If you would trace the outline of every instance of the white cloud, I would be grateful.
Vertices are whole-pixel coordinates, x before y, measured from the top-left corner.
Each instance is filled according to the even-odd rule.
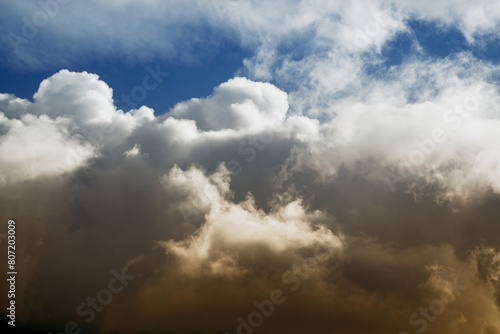
[[[58,175],[75,169],[83,165],[89,158],[94,157],[95,153],[91,145],[82,141],[79,137],[70,137],[67,128],[70,121],[65,118],[51,119],[45,115],[37,116],[29,114],[23,115],[19,119],[9,119],[0,112],[0,126],[8,132],[0,138],[0,163],[2,167],[0,173],[0,183],[14,182],[33,179],[45,176]]]
[[[195,98],[188,101],[179,103],[171,110],[170,114],[175,117],[179,118],[195,120],[198,128],[204,131],[229,129],[238,130],[261,130],[268,127],[276,127],[282,123],[288,109],[287,94],[269,83],[254,82],[247,79],[237,77],[228,81],[215,88],[213,95],[205,99],[201,99]]]
[[[271,150],[284,141],[294,147],[292,156],[285,165],[282,175],[307,170],[315,170],[324,178],[334,179],[341,168],[355,170],[364,165],[363,174],[369,179],[383,178],[385,168],[396,167],[410,179],[420,178],[431,184],[437,184],[445,190],[438,196],[464,198],[489,189],[500,191],[495,176],[499,164],[494,143],[498,141],[499,113],[496,106],[500,98],[499,94],[487,80],[486,72],[498,69],[473,59],[470,55],[464,54],[457,57],[431,62],[418,61],[408,62],[394,69],[389,77],[380,79],[358,72],[353,77],[364,78],[364,85],[354,79],[351,94],[336,98],[332,95],[346,87],[328,86],[329,77],[312,70],[311,75],[322,79],[298,94],[292,93],[295,107],[304,101],[306,92],[318,88],[312,98],[316,101],[329,101],[322,111],[304,115],[288,116],[288,94],[268,83],[255,82],[239,76],[215,88],[212,95],[179,103],[165,116],[155,117],[153,109],[145,107],[125,113],[113,106],[112,90],[94,74],[61,71],[42,82],[33,103],[3,93],[1,100],[3,131],[4,136],[0,148],[6,152],[4,178],[22,180],[21,175],[34,175],[25,169],[35,165],[40,175],[54,175],[76,169],[103,152],[124,154],[137,144],[150,160],[162,164],[184,164],[195,161],[212,164],[210,157],[196,154],[202,150],[221,150],[231,144],[234,150],[217,153],[222,161],[243,160],[238,154],[238,145],[247,137],[272,129],[274,138],[266,146]],[[22,154],[31,157],[25,167],[21,167]],[[342,65],[332,58],[319,63],[335,62],[341,69]],[[33,152],[25,145],[19,143],[32,143]]]
[[[103,122],[110,121],[115,109],[113,105],[112,95],[112,91],[105,82],[99,80],[99,77],[95,74],[71,72],[67,70],[61,70],[61,71],[42,82],[38,90],[33,96],[36,107],[33,112],[39,114],[44,114],[52,118],[63,117],[70,118],[74,120],[79,124]]]

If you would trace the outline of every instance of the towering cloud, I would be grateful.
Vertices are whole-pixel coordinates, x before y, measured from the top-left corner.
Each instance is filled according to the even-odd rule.
[[[85,37],[100,47],[91,51],[119,57],[128,52],[133,61],[171,57],[195,62],[196,45],[230,39],[256,52],[245,60],[237,76],[214,87],[212,94],[183,101],[161,116],[146,105],[126,112],[116,107],[112,88],[96,74],[61,70],[42,81],[32,100],[0,93],[0,219],[17,221],[17,296],[19,325],[56,333],[74,325],[87,332],[106,333],[269,333],[284,332],[500,334],[500,226],[497,219],[500,212],[500,96],[497,83],[499,66],[467,51],[437,57],[426,50],[413,35],[415,21],[461,32],[471,49],[489,41],[498,27],[500,8],[487,0],[477,3],[442,1],[314,1],[145,2],[121,1],[60,4],[59,12],[71,7],[85,18],[98,9],[96,26],[85,21]],[[7,51],[1,60],[15,67],[39,51],[37,66],[50,66],[50,54],[71,37],[67,27],[75,21],[75,34],[83,23],[70,13],[54,16],[38,40],[33,38],[16,61]],[[410,51],[399,60],[389,64],[385,54],[399,38],[408,38]],[[137,20],[121,21],[114,26],[106,19],[121,11],[137,14]],[[65,59],[90,52],[84,44],[58,54]],[[210,40],[198,38],[205,26],[215,32]],[[105,45],[110,33],[119,47],[112,50]],[[22,10],[18,4],[2,4],[13,12]],[[168,29],[175,25],[181,37]]]

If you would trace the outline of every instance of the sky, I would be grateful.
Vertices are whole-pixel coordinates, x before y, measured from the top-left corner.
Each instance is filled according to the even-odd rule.
[[[1,1],[0,7],[0,247],[8,273],[8,243],[15,239],[15,274],[8,274],[1,285],[5,327],[35,333],[187,333],[242,334],[265,333],[414,334],[500,334],[500,88],[500,3],[484,0],[397,0],[275,0],[145,0],[78,1],[74,0]]]

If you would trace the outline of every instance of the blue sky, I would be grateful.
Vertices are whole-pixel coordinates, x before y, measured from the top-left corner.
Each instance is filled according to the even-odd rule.
[[[234,77],[242,67],[243,59],[251,55],[251,50],[245,50],[228,40],[223,42],[216,50],[212,48],[199,50],[200,56],[196,62],[185,64],[182,60],[172,61],[159,60],[147,62],[125,62],[120,59],[111,59],[103,56],[99,56],[76,63],[64,61],[64,64],[53,63],[45,68],[33,68],[20,66],[13,68],[8,64],[2,63],[0,67],[0,91],[4,93],[11,93],[22,98],[31,99],[42,80],[62,69],[67,69],[73,71],[85,71],[98,74],[113,89],[115,98],[119,98],[123,94],[130,95],[133,87],[142,84],[143,77],[148,74],[146,67],[156,68],[158,64],[161,70],[170,74],[156,89],[149,91],[145,99],[140,101],[139,105],[146,105],[154,109],[158,115],[165,113],[177,103],[195,97],[204,97],[210,95],[214,87]],[[125,103],[116,103],[125,111],[131,108]]]

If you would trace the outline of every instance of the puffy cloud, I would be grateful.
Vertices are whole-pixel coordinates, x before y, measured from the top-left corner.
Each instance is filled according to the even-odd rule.
[[[498,300],[494,266],[498,228],[495,222],[498,201],[496,135],[498,93],[483,75],[485,65],[474,61],[466,71],[459,70],[468,57],[426,63],[409,63],[394,71],[392,80],[404,83],[397,89],[391,80],[371,79],[373,92],[360,100],[351,95],[331,102],[322,120],[309,115],[288,114],[287,94],[273,86],[238,77],[215,88],[211,97],[179,103],[170,114],[158,117],[147,106],[125,113],[112,106],[112,90],[94,74],[61,71],[43,82],[33,102],[2,94],[2,151],[3,201],[17,220],[34,222],[19,228],[30,246],[19,251],[28,278],[19,280],[20,300],[32,306],[22,316],[32,321],[48,300],[57,300],[48,311],[51,319],[62,322],[75,317],[84,322],[74,308],[86,297],[96,293],[109,278],[110,270],[125,266],[138,275],[135,287],[116,299],[101,319],[90,325],[127,332],[138,330],[122,316],[135,311],[131,305],[143,305],[140,317],[152,325],[143,330],[150,331],[161,323],[164,330],[181,330],[183,319],[207,308],[217,293],[223,296],[209,320],[190,326],[192,331],[235,329],[235,319],[250,312],[251,302],[280,287],[289,294],[299,275],[302,287],[265,330],[284,328],[305,302],[327,311],[301,314],[301,319],[308,324],[335,316],[335,326],[363,331],[369,323],[374,332],[384,332],[387,328],[408,329],[408,316],[430,301],[427,296],[451,289],[450,273],[443,279],[441,265],[452,269],[470,285],[463,300],[446,306],[453,311],[428,332],[449,331],[464,333],[475,327],[492,332],[497,327],[495,315]],[[385,179],[387,170],[402,173],[414,198],[403,193],[392,193]],[[315,263],[315,273],[304,274],[304,266],[317,248],[337,254]],[[167,294],[178,302],[177,312],[157,298]],[[477,253],[482,233],[487,232],[488,252]],[[72,165],[60,168],[67,160],[70,148],[80,152]],[[358,327],[340,316],[346,313],[364,320]],[[446,140],[436,141],[435,128],[446,130]],[[214,289],[195,297],[191,293],[208,285]],[[30,210],[13,209],[20,200],[28,202]],[[435,202],[444,198],[455,202],[452,208]],[[421,151],[422,162],[412,162],[414,151]],[[112,251],[95,265],[95,255]],[[53,267],[54,263],[65,264],[65,272]],[[474,195],[474,202],[454,201]],[[469,230],[469,237],[457,232],[450,235],[450,231]],[[60,276],[46,285],[53,272]],[[423,78],[406,75],[413,72],[422,73]],[[465,300],[482,307],[468,308]],[[90,254],[84,239],[94,245]],[[50,198],[36,195],[50,190]],[[37,283],[29,287],[30,278],[37,277]],[[411,103],[411,91],[420,97]],[[78,285],[81,279],[88,281],[84,288]],[[76,273],[81,278],[76,280],[67,273]],[[470,223],[479,218],[481,227]],[[394,289],[401,280],[408,283]],[[390,310],[384,317],[378,310]],[[88,271],[97,276],[88,279]],[[406,302],[400,296],[411,295]]]
[[[266,127],[275,127],[282,123],[285,117],[288,107],[287,97],[286,93],[268,83],[253,82],[245,78],[234,78],[214,89],[213,96],[206,99],[195,99],[177,104],[170,113],[173,117],[195,120],[198,128],[204,131],[228,129],[239,130],[261,130]]]
[[[498,91],[484,73],[499,71],[496,67],[477,61],[466,53],[457,56],[429,63],[417,61],[401,65],[393,70],[389,79],[372,78],[362,73],[364,80],[371,83],[365,88],[359,87],[345,97],[331,100],[326,110],[321,113],[329,120],[314,124],[314,113],[308,117],[288,119],[289,126],[296,137],[307,128],[308,135],[302,138],[306,145],[296,147],[283,172],[288,170],[292,173],[307,170],[314,170],[323,178],[336,178],[341,170],[346,168],[372,180],[389,175],[391,180],[406,181],[407,185],[419,181],[426,185],[433,184],[443,189],[441,193],[434,190],[434,194],[451,200],[460,198],[466,199],[492,189],[498,193],[496,182],[493,178],[497,164],[494,143],[498,141]],[[304,130],[297,126],[303,124]]]
[[[0,149],[2,153],[2,182],[32,179],[39,176],[52,176],[73,171],[85,165],[92,158],[97,157],[103,138],[103,132],[109,132],[111,118],[120,118],[120,112],[115,109],[112,98],[112,90],[94,74],[84,72],[78,73],[62,70],[41,83],[39,89],[34,95],[34,103],[14,97],[3,93],[2,98],[0,125],[3,133],[0,144]]]
[[[48,175],[56,175],[73,170],[85,164],[90,158],[94,157],[95,152],[92,146],[77,137],[71,137],[67,128],[69,120],[65,118],[51,119],[45,115],[37,116],[30,114],[23,115],[20,119],[9,119],[0,112],[0,125],[7,133],[0,139],[0,162],[2,166],[0,177],[0,183],[22,181]]]
[[[271,85],[238,78],[218,86],[210,97],[181,103],[169,114],[157,117],[147,106],[125,113],[112,106],[111,89],[95,75],[63,71],[44,81],[33,102],[2,94],[1,140],[4,211],[23,224],[18,232],[27,242],[18,252],[26,278],[19,280],[19,300],[30,306],[19,314],[33,324],[42,308],[57,325],[74,318],[86,330],[133,332],[140,329],[128,321],[133,313],[144,321],[140,330],[222,331],[238,327],[237,318],[252,313],[252,301],[268,298],[271,291],[281,288],[288,301],[263,328],[263,332],[285,327],[298,332],[317,322],[325,323],[320,332],[337,328],[384,333],[389,328],[402,331],[414,328],[408,321],[409,316],[443,294],[451,298],[455,276],[468,287],[428,329],[429,333],[448,331],[467,334],[475,327],[488,334],[497,331],[498,288],[495,269],[498,202],[496,177],[497,155],[494,145],[498,116],[494,108],[499,95],[482,75],[480,62],[469,73],[457,72],[461,62],[450,59],[430,64],[409,64],[393,75],[399,82],[410,71],[417,71],[432,79],[431,88],[414,77],[397,90],[391,82],[373,79],[373,93],[358,101],[350,96],[331,103],[329,118],[287,114],[287,94]],[[137,277],[89,328],[75,307],[100,291],[110,278],[110,270],[124,268]],[[446,128],[447,139],[433,147],[421,163],[411,163],[411,153],[433,138],[433,129],[448,125],[443,115],[459,117],[461,112],[452,110],[457,100],[470,115],[461,119],[460,129]],[[410,159],[404,174],[411,195],[391,191],[385,179],[387,168],[399,168]],[[419,87],[422,101],[408,102],[408,95],[399,93]],[[67,169],[58,167],[67,160],[69,148],[81,153]],[[186,319],[204,311],[211,315],[186,327]],[[444,197],[454,200],[453,208],[435,202]],[[464,203],[453,198],[472,195],[476,200]],[[317,260],[317,249],[331,255]],[[464,100],[469,96],[478,98],[478,105]],[[312,312],[304,311],[304,305],[314,305]],[[227,122],[216,121],[219,111]],[[348,319],[361,319],[356,325]],[[254,118],[245,118],[247,110]]]
[[[60,330],[71,319],[90,332],[236,332],[239,316],[246,319],[255,309],[254,301],[269,299],[272,291],[279,288],[287,299],[259,329],[262,333],[315,331],[320,333],[411,332],[426,327],[426,333],[500,333],[498,269],[499,232],[499,119],[498,66],[475,58],[472,53],[462,52],[439,59],[431,58],[412,36],[410,20],[426,21],[446,29],[455,26],[476,46],[498,27],[498,6],[486,1],[477,3],[441,1],[431,2],[350,1],[314,1],[147,2],[150,7],[130,1],[71,3],[42,32],[23,49],[20,60],[29,58],[35,48],[40,56],[35,66],[50,64],[51,40],[68,41],[70,24],[81,28],[82,42],[92,38],[95,52],[143,60],[155,57],[179,57],[193,62],[191,42],[229,38],[257,51],[245,60],[239,76],[217,86],[211,95],[178,103],[169,113],[159,116],[146,106],[125,113],[114,106],[112,89],[95,74],[61,71],[43,81],[31,101],[0,93],[0,214],[3,220],[14,218],[18,223],[19,278],[18,283],[19,317],[30,324],[49,326],[48,331]],[[107,286],[112,270],[123,268],[136,277],[88,326],[75,307]],[[410,37],[412,53],[399,64],[386,65],[383,50],[398,36]],[[203,39],[198,28],[186,38],[184,27],[207,27],[222,34]],[[119,12],[136,14],[137,20],[123,21],[110,29],[110,18]],[[59,54],[64,60],[87,51],[84,42]],[[79,17],[87,18],[98,9],[100,14],[83,27]],[[437,319],[426,321],[420,313],[423,306]],[[2,4],[17,13],[24,13],[20,4]],[[330,254],[318,261],[316,249]],[[175,25],[182,33],[178,36],[167,28]],[[116,45],[107,45],[111,34]],[[8,51],[2,60],[11,61]]]
[[[162,183],[168,191],[173,191],[186,199],[179,206],[179,210],[186,212],[188,210],[201,212],[205,214],[206,223],[197,233],[186,240],[178,242],[170,241],[163,244],[166,250],[178,256],[182,267],[193,274],[200,270],[203,263],[209,263],[209,272],[223,275],[228,271],[232,274],[238,274],[237,260],[231,256],[237,256],[239,252],[250,247],[268,249],[273,252],[279,253],[317,247],[328,249],[330,254],[341,248],[341,240],[322,225],[317,224],[328,219],[320,212],[307,213],[299,200],[286,204],[277,201],[273,206],[272,212],[267,213],[255,207],[255,202],[251,196],[246,198],[243,202],[235,204],[229,201],[231,197],[229,185],[229,173],[225,167],[219,166],[218,171],[207,179],[200,170],[193,167],[184,172],[177,168],[172,169],[169,174],[162,177]]]
[[[79,124],[102,122],[110,120],[115,110],[112,98],[112,91],[107,84],[100,80],[96,74],[90,74],[86,72],[79,73],[62,70],[49,78],[42,81],[38,90],[33,97],[36,106],[32,112],[36,114],[44,114],[52,118],[63,117],[70,118]]]

